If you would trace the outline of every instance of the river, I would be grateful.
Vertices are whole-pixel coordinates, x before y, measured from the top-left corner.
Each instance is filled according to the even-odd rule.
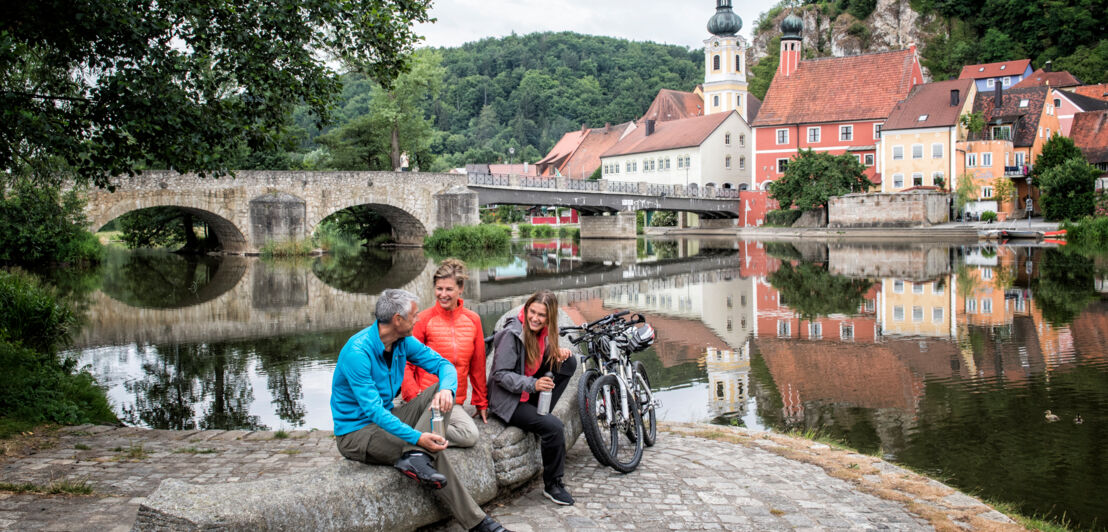
[[[489,334],[495,319],[539,288],[553,289],[569,312],[589,321],[623,308],[642,313],[657,330],[658,342],[637,357],[646,364],[661,403],[661,420],[708,422],[823,435],[919,470],[976,495],[1016,504],[1025,513],[1069,520],[1077,528],[1102,528],[1108,520],[1108,499],[1099,492],[1108,482],[1108,262],[1053,248],[985,245],[795,243],[705,239],[641,239],[637,241],[515,241],[511,256],[475,260],[464,296],[466,306],[478,311]],[[155,252],[114,252],[91,280],[85,280],[84,320],[71,353],[101,381],[124,423],[162,429],[332,429],[329,402],[331,374],[340,348],[351,334],[370,324],[375,295],[388,286],[406,288],[421,296],[421,308],[432,303],[431,276],[437,263],[418,249],[272,262],[243,257],[189,258]]]

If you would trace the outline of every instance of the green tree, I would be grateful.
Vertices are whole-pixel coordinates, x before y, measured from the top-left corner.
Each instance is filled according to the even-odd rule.
[[[333,59],[360,66],[385,85],[405,68],[405,59],[416,41],[411,25],[429,21],[429,0],[395,2],[384,0],[219,0],[204,3],[95,0],[80,3],[48,0],[12,4],[6,11],[0,38],[0,143],[0,168],[8,175],[47,178],[67,169],[77,179],[106,187],[114,175],[133,174],[151,166],[219,176],[230,172],[240,156],[240,147],[265,151],[277,141],[294,106],[303,102],[320,122],[329,118],[329,106],[342,89]]]
[[[872,285],[871,281],[847,278],[830,274],[825,267],[810,263],[802,263],[794,267],[791,263],[785,262],[773,273],[769,275],[767,279],[773,287],[779,291],[781,299],[790,308],[802,317],[809,320],[834,314],[854,315],[858,313],[866,293]]]
[[[780,55],[778,51],[780,47],[781,36],[777,35],[770,40],[767,44],[767,49],[769,53],[748,69],[752,76],[749,81],[748,90],[752,94],[763,101],[774,76],[779,66],[780,59]]]
[[[97,262],[101,257],[102,249],[95,237],[86,229],[87,221],[83,212],[84,200],[75,190],[62,194],[55,185],[38,185],[27,179],[19,179],[7,190],[0,186],[0,265],[42,266],[57,263]]]
[[[968,131],[974,134],[979,134],[984,130],[985,124],[984,118],[982,112],[979,111],[975,112],[961,114],[959,121],[963,127],[967,128]]]
[[[1037,179],[1047,171],[1066,162],[1070,159],[1080,159],[1084,162],[1084,156],[1080,149],[1076,147],[1072,139],[1058,134],[1051,136],[1043,146],[1042,153],[1036,158],[1032,171],[1032,175]],[[1035,182],[1036,186],[1042,186]]]
[[[1026,54],[1022,46],[1008,35],[999,29],[995,28],[989,28],[978,44],[977,56],[977,60],[981,62],[999,62],[1025,58]]]
[[[207,234],[206,225],[196,219],[190,212],[174,207],[154,207],[130,212],[118,219],[118,225],[121,231],[121,239],[130,248],[170,248],[189,253],[194,253],[216,248],[217,240],[201,239],[197,234],[198,224]]]
[[[812,210],[826,206],[830,198],[851,193],[868,191],[872,184],[864,175],[864,166],[851,154],[834,155],[809,149],[803,150],[788,163],[784,176],[770,184],[770,196],[779,202],[782,209],[788,209],[794,205],[801,210]]]
[[[1085,162],[1084,158],[1072,158],[1047,170],[1039,178],[1039,185],[1041,192],[1041,202],[1044,215],[1048,220],[1077,220],[1093,214],[1095,182],[1101,171]]]

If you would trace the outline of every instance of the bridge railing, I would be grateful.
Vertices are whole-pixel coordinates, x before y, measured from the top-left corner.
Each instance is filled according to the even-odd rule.
[[[469,184],[492,186],[511,186],[511,176],[506,174],[470,174],[468,177]]]
[[[472,185],[550,189],[560,189],[628,194],[682,198],[729,199],[739,199],[740,190],[714,187],[654,184],[635,182],[604,180],[589,180],[560,177],[543,177],[502,174],[470,174],[467,181]]]
[[[606,191],[620,193],[628,193],[639,194],[639,182],[611,181],[605,181],[606,187]]]
[[[571,190],[590,191],[600,191],[600,182],[595,180],[569,179],[566,182],[566,188]]]
[[[556,189],[557,185],[556,178],[536,177],[521,177],[519,184],[523,187],[533,188]]]

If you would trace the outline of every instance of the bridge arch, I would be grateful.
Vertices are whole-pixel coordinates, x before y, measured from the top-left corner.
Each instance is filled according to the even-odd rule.
[[[205,223],[216,236],[220,242],[224,252],[231,253],[242,253],[248,250],[247,241],[242,230],[230,220],[235,215],[209,201],[197,201],[193,196],[183,196],[178,193],[148,194],[140,196],[118,192],[113,194],[102,192],[102,197],[97,204],[98,209],[93,210],[91,200],[86,208],[90,230],[96,231],[115,219],[128,213],[152,207],[174,207],[179,208]]]
[[[310,218],[307,228],[309,234],[313,234],[316,228],[323,219],[347,208],[364,206],[372,209],[386,219],[392,228],[393,234],[398,243],[406,245],[422,245],[423,238],[429,234],[427,224],[401,206],[372,201],[360,202],[355,201],[338,203],[332,205],[317,218]]]

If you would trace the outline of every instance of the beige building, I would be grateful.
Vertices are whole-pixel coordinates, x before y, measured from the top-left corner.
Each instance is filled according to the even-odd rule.
[[[973,80],[964,79],[917,85],[893,110],[880,132],[878,171],[882,174],[881,193],[894,193],[922,187],[933,187],[951,191],[956,186],[957,172],[956,144],[965,137],[965,129],[960,123],[960,116],[971,111],[976,91]]]
[[[751,164],[749,159],[750,127],[737,111],[661,122],[648,120],[622,138],[618,143],[601,155],[603,178],[621,181],[637,181],[660,185],[711,187],[722,189],[747,189],[751,182]]]
[[[880,326],[883,335],[897,335],[956,338],[957,329],[957,318],[955,280],[953,276],[947,275],[928,281],[914,281],[891,278],[883,279],[880,316]]]

